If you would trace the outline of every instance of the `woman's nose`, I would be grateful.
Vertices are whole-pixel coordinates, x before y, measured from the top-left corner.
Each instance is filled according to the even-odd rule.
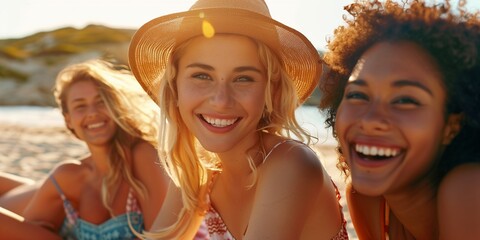
[[[388,117],[388,113],[384,106],[383,106],[379,103],[372,103],[366,110],[359,120],[361,128],[366,131],[369,132],[384,131],[389,129],[390,123]]]
[[[92,105],[88,107],[87,116],[95,116],[97,115],[99,111],[97,106],[96,105]]]
[[[233,101],[233,93],[230,88],[230,87],[227,83],[221,82],[220,81],[213,89],[213,91],[210,97],[210,103],[215,106],[219,108],[225,108],[230,107]]]

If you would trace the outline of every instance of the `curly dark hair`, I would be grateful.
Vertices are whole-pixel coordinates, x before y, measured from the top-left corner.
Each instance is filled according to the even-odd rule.
[[[464,119],[462,129],[445,151],[437,166],[438,181],[452,168],[466,162],[480,162],[480,23],[479,12],[470,13],[465,8],[465,1],[461,1],[456,8],[452,8],[448,0],[441,4],[428,6],[423,0],[404,0],[400,3],[389,0],[382,2],[378,0],[358,0],[344,8],[352,17],[344,17],[347,25],[338,27],[334,33],[334,39],[328,41],[328,50],[325,54],[324,59],[329,68],[319,86],[322,96],[319,109],[327,114],[325,124],[333,129],[333,135],[337,137],[334,127],[337,110],[342,99],[347,81],[355,65],[364,52],[378,42],[386,42],[409,41],[417,44],[428,52],[436,61],[443,76],[447,92],[446,114],[453,113],[464,113]],[[342,158],[339,146],[340,157],[338,167],[348,175],[348,168]]]

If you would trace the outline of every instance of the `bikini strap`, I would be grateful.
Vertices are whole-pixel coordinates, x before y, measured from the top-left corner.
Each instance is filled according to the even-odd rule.
[[[71,203],[66,197],[64,193],[60,187],[58,183],[53,175],[48,176],[54,185],[62,200],[66,217],[69,223],[70,224],[74,225],[79,217],[78,214],[73,207]]]
[[[141,212],[140,208],[138,204],[138,200],[136,199],[134,195],[134,191],[133,188],[130,188],[129,191],[127,198],[126,208],[126,212],[129,213],[135,212],[141,214]]]
[[[263,163],[265,163],[267,159],[276,148],[283,144],[287,142],[299,142],[292,139],[286,139],[284,140],[283,140],[274,145],[266,155],[263,161]]]
[[[63,192],[58,183],[53,175],[48,176],[54,185],[62,200],[65,201],[66,199],[66,197]]]
[[[389,240],[389,230],[390,210],[388,204],[384,198],[381,203],[380,210],[381,227],[383,228],[382,231],[381,239],[385,240]]]

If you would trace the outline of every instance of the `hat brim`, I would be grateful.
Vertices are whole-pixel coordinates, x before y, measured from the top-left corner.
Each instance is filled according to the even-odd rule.
[[[288,75],[292,78],[300,103],[304,102],[311,94],[317,85],[322,71],[322,66],[319,54],[309,40],[301,33],[269,17],[249,11],[240,9],[210,8],[211,9],[193,10],[162,16],[146,23],[133,35],[129,50],[129,62],[132,72],[145,90],[155,102],[159,105],[159,82],[170,59],[173,49],[179,44],[191,38],[202,35],[202,22],[206,19],[213,27],[216,34],[224,33],[244,35],[266,44],[278,57]]]

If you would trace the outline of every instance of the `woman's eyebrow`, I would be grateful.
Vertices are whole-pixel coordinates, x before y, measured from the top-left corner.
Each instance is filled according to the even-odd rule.
[[[423,90],[428,93],[428,94],[433,96],[433,94],[431,90],[428,87],[421,83],[417,81],[409,80],[398,80],[391,84],[395,87],[399,87],[410,86],[419,88]]]
[[[234,69],[234,72],[253,71],[260,73],[262,73],[262,71],[256,67],[252,66],[239,66]],[[214,67],[207,64],[199,63],[193,63],[188,65],[187,64],[186,68],[194,68],[196,67],[212,71],[216,69]]]
[[[194,68],[196,67],[201,68],[207,70],[214,70],[214,67],[211,66],[207,64],[199,63],[192,63],[188,65],[187,64],[186,68]]]

